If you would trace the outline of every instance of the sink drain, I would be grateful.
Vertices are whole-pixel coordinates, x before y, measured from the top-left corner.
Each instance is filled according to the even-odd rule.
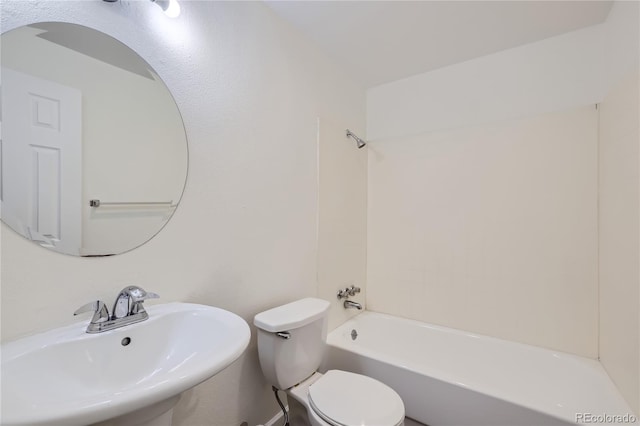
[[[130,337],[126,337],[122,339],[121,344],[122,346],[126,346],[130,344],[131,343],[131,339]]]

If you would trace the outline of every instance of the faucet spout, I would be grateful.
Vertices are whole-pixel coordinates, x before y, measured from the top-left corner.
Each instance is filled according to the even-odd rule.
[[[362,310],[363,308],[361,304],[360,303],[349,300],[345,300],[343,304],[344,308],[347,309],[354,308],[358,310]]]
[[[112,311],[112,319],[118,319],[144,312],[142,304],[143,301],[151,298],[156,298],[160,297],[156,293],[147,292],[141,288],[136,286],[128,286],[121,290],[116,298]]]

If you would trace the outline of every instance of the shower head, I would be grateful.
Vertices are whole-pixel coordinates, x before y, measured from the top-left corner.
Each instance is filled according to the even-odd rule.
[[[365,141],[353,133],[348,129],[346,131],[346,136],[349,137],[353,138],[356,142],[359,149],[364,147],[366,145],[366,141]]]

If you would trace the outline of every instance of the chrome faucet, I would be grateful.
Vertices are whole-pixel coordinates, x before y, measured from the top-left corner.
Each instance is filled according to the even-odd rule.
[[[122,327],[131,324],[146,320],[149,314],[144,310],[143,302],[148,299],[155,298],[159,298],[159,294],[148,292],[137,286],[128,286],[121,290],[116,298],[112,311],[112,315],[110,315],[104,302],[98,300],[84,305],[75,311],[74,315],[86,312],[95,312],[86,330],[87,333],[98,333]]]
[[[364,309],[360,303],[349,300],[348,298],[357,294],[360,293],[361,289],[352,285],[349,287],[347,287],[338,291],[337,296],[338,300],[345,299],[342,306],[346,309],[354,308],[358,310]]]
[[[111,318],[115,320],[137,315],[143,315],[145,320],[148,316],[142,304],[145,300],[153,298],[159,298],[159,294],[148,292],[141,288],[136,286],[128,286],[121,290],[118,295],[113,306]]]
[[[345,309],[354,308],[358,310],[362,310],[363,308],[361,304],[360,303],[349,300],[345,300],[343,304],[343,305]]]

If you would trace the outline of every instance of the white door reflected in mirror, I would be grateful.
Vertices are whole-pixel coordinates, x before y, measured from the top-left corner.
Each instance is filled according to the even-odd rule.
[[[75,24],[48,22],[21,27],[3,34],[0,39],[2,58],[2,128],[0,197],[2,201],[2,220],[16,232],[42,246],[63,253],[82,256],[102,256],[123,253],[143,244],[159,232],[171,217],[181,197],[186,179],[188,159],[186,135],[179,111],[168,89],[147,63],[124,44],[98,31]]]
[[[1,71],[3,87],[2,96],[4,114],[3,139],[3,155],[6,161],[3,168],[2,215],[6,223],[23,236],[42,245],[69,254],[79,255],[81,244],[81,191],[82,167],[81,138],[82,133],[81,94],[79,90],[2,67]]]

